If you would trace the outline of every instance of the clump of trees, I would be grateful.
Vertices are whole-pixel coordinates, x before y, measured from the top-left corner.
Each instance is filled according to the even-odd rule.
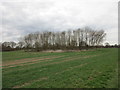
[[[17,43],[16,43],[12,41],[10,42],[6,42],[0,43],[0,48],[1,46],[0,50],[0,52],[2,48],[2,51],[10,51],[18,49],[16,47]]]
[[[48,31],[42,32],[31,33],[23,37],[22,42],[19,43],[21,43],[21,47],[23,47],[27,50],[33,50],[38,51],[51,49],[55,50],[56,49],[81,49],[86,48],[92,46],[96,46],[101,45],[105,38],[106,34],[104,31],[105,30],[94,30],[88,27],[86,27],[82,29],[79,28],[75,30],[71,30],[59,32],[52,32]]]

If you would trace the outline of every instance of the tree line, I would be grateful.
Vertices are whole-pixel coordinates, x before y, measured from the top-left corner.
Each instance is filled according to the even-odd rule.
[[[86,28],[79,28],[74,30],[70,30],[58,32],[54,32],[50,31],[39,32],[31,33],[22,37],[20,38],[22,38],[18,43],[12,42],[3,42],[2,44],[2,48],[10,48],[15,49],[13,48],[20,49],[25,49],[26,51],[29,50],[33,50],[38,51],[52,49],[52,50],[61,49],[81,49],[90,47],[99,46],[102,44],[105,38],[106,34],[104,31],[105,30],[95,30],[88,27],[84,27]]]
[[[28,34],[22,37],[21,38],[19,42],[18,43],[12,42],[5,42],[1,43],[2,49],[5,50],[16,50],[23,49],[27,51],[35,51],[50,50],[54,50],[58,49],[65,50],[85,49],[87,49],[93,47],[101,47],[104,40],[105,40],[106,32],[105,34],[104,30],[95,30],[88,27],[84,27],[86,28],[79,28],[75,30],[72,30],[57,32],[46,31],[42,32],[37,32]]]

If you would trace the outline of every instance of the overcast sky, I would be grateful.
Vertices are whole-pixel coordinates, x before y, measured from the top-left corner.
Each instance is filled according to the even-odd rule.
[[[81,28],[87,26],[88,26],[95,29],[104,29],[107,34],[105,43],[106,42],[110,42],[108,43],[113,44],[118,43],[118,0],[0,0],[0,20],[2,21],[0,24],[0,35],[2,35],[2,40],[0,40],[1,41],[18,41],[19,38],[29,33],[39,31],[50,30],[55,31],[59,31],[71,29]]]

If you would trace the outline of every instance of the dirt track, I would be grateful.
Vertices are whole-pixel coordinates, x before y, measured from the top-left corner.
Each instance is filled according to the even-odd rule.
[[[33,59],[28,59],[24,60],[26,59],[18,60],[17,60],[13,62],[4,63],[2,66],[3,66],[3,68],[7,67],[11,67],[18,66],[22,64],[28,63],[29,64],[33,62],[39,61],[43,62],[41,61],[46,61],[47,59],[47,61],[51,59],[62,57],[64,56],[53,56],[55,57],[47,58],[42,58],[38,59],[32,58]]]
[[[1,68],[8,68],[12,67],[21,66],[33,64],[41,62],[52,61],[54,61],[50,59],[53,59],[58,58],[63,56],[56,56],[58,57],[46,58],[40,59],[27,61],[20,63],[16,64],[14,63],[7,65]],[[65,62],[70,61],[77,59],[84,58],[94,57],[98,55],[92,55],[90,56],[86,56],[77,58],[75,57],[71,58],[71,57],[66,58],[62,61],[58,62],[54,62],[46,64],[44,64],[44,66],[47,65],[57,64]]]

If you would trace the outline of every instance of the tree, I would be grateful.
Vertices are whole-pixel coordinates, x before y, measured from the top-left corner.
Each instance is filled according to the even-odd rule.
[[[110,45],[107,41],[105,44],[106,47],[110,46]]]
[[[24,47],[25,43],[23,41],[19,41],[18,43],[18,47],[21,49]]]
[[[11,48],[15,48],[16,44],[16,43],[12,41],[10,42],[9,43]]]

